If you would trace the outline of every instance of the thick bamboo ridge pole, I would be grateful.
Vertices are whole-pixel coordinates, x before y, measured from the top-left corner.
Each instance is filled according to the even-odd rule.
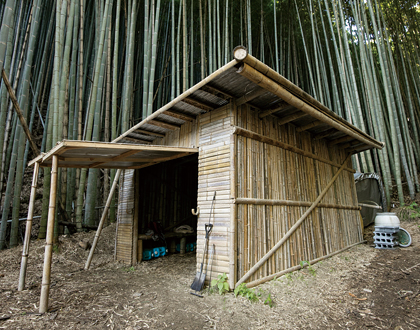
[[[114,143],[120,140],[145,124],[171,108],[177,103],[181,101],[205,85],[219,75],[236,65],[239,62],[235,59],[234,59],[219,69],[214,72],[204,79],[168,103],[140,122],[122,134],[111,142]]]
[[[248,130],[240,127],[235,126],[233,133],[239,135],[261,142],[276,146],[286,150],[291,151],[309,158],[311,158],[330,165],[340,168],[341,165],[321,157],[288,144]],[[354,174],[355,170],[351,168],[345,167],[345,170]]]
[[[360,138],[365,139],[369,141],[368,145],[381,149],[385,146],[385,143],[378,141],[353,125],[352,125],[339,116],[317,100],[284,77],[277,72],[248,53],[245,47],[239,46],[234,49],[234,58],[250,66],[278,84],[290,94],[296,97],[303,99],[303,102],[325,115],[335,120],[340,122],[343,128],[348,128],[354,131]],[[288,100],[283,98],[286,102]]]
[[[255,205],[268,205],[272,206],[277,205],[292,206],[303,207],[312,205],[312,202],[301,201],[283,200],[264,199],[250,198],[236,198],[235,202],[236,204]],[[347,205],[334,204],[328,203],[319,203],[317,208],[332,208],[336,209],[357,210],[361,210],[361,206]]]
[[[262,278],[245,284],[249,288],[251,288],[264,283],[273,279],[284,275],[291,272],[299,270],[305,267],[309,266],[306,262],[303,266],[299,265],[290,268]],[[326,255],[309,261],[309,264],[312,265],[318,262],[331,257],[335,255],[339,254],[355,246],[366,242],[364,239],[363,241],[355,243],[344,248]]]
[[[235,287],[236,287],[247,280],[277,251],[296,230],[313,210],[316,208],[320,201],[322,199],[343,170],[346,164],[351,157],[350,153],[346,158],[339,170],[337,172],[328,184],[309,208],[296,222],[288,231],[280,241],[267,253],[236,283]]]
[[[20,272],[18,288],[18,291],[22,291],[25,286],[26,273],[27,267],[27,262],[29,253],[29,249],[31,233],[33,218],[35,197],[38,179],[39,167],[39,162],[36,162],[34,166],[33,177],[31,188],[30,201],[29,200],[28,214],[26,224],[26,229],[25,233],[24,244],[22,252],[22,256]]]
[[[53,155],[52,163],[50,196],[49,205],[48,218],[46,240],[43,273],[41,291],[39,311],[41,313],[47,312],[48,308],[48,302],[50,286],[51,266],[53,243],[54,222],[55,218],[56,201],[57,185],[58,163],[58,155]]]
[[[365,133],[364,133],[337,116],[333,116],[328,113],[323,112],[313,106],[303,101],[294,95],[274,81],[244,62],[243,65],[239,68],[238,73],[274,94],[278,96],[285,101],[296,108],[342,132],[343,132],[349,135],[371,147],[381,149],[384,147],[384,143],[377,141]]]

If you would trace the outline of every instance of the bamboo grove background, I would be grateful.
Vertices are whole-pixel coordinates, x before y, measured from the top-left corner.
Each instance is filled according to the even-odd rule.
[[[12,85],[21,108],[39,148],[45,152],[62,139],[111,141],[130,127],[232,59],[232,49],[239,44],[247,46],[249,52],[312,95],[338,114],[387,145],[382,151],[366,151],[353,159],[353,164],[360,172],[376,171],[382,175],[389,204],[393,185],[397,185],[400,204],[404,202],[403,181],[412,199],[419,188],[417,172],[420,161],[419,125],[420,121],[419,28],[420,16],[417,1],[383,0],[154,0],[2,0],[0,4],[0,70],[4,69]],[[0,249],[18,244],[19,217],[27,211],[21,209],[22,187],[31,183],[23,178],[27,162],[35,156],[30,149],[3,82],[0,91],[0,160],[1,206]],[[97,220],[97,209],[107,197],[115,171],[92,169],[86,170],[60,169],[60,206],[81,231],[83,225],[93,226]],[[45,169],[41,174],[43,181],[43,204],[39,238],[45,237],[51,169]],[[115,220],[115,205],[110,211],[110,222]]]

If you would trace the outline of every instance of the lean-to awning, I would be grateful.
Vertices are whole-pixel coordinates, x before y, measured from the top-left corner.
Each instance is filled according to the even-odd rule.
[[[73,168],[137,169],[153,165],[162,162],[190,155],[198,152],[198,148],[192,148],[176,147],[153,145],[131,144],[101,142],[64,140],[59,143],[47,153],[40,155],[29,163],[29,166],[36,162],[42,167],[52,167],[52,159],[54,155],[58,156],[58,167]]]

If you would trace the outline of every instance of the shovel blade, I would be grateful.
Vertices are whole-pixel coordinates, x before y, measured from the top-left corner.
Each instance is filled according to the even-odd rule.
[[[197,273],[192,284],[190,288],[195,291],[201,291],[204,285],[206,274],[202,272],[197,272]]]

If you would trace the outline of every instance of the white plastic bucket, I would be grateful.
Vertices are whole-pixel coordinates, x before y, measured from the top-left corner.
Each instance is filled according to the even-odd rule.
[[[375,218],[375,228],[376,226],[387,227],[399,227],[400,225],[400,221],[396,214],[394,213],[387,213],[383,212],[385,213],[377,213],[376,217]]]

